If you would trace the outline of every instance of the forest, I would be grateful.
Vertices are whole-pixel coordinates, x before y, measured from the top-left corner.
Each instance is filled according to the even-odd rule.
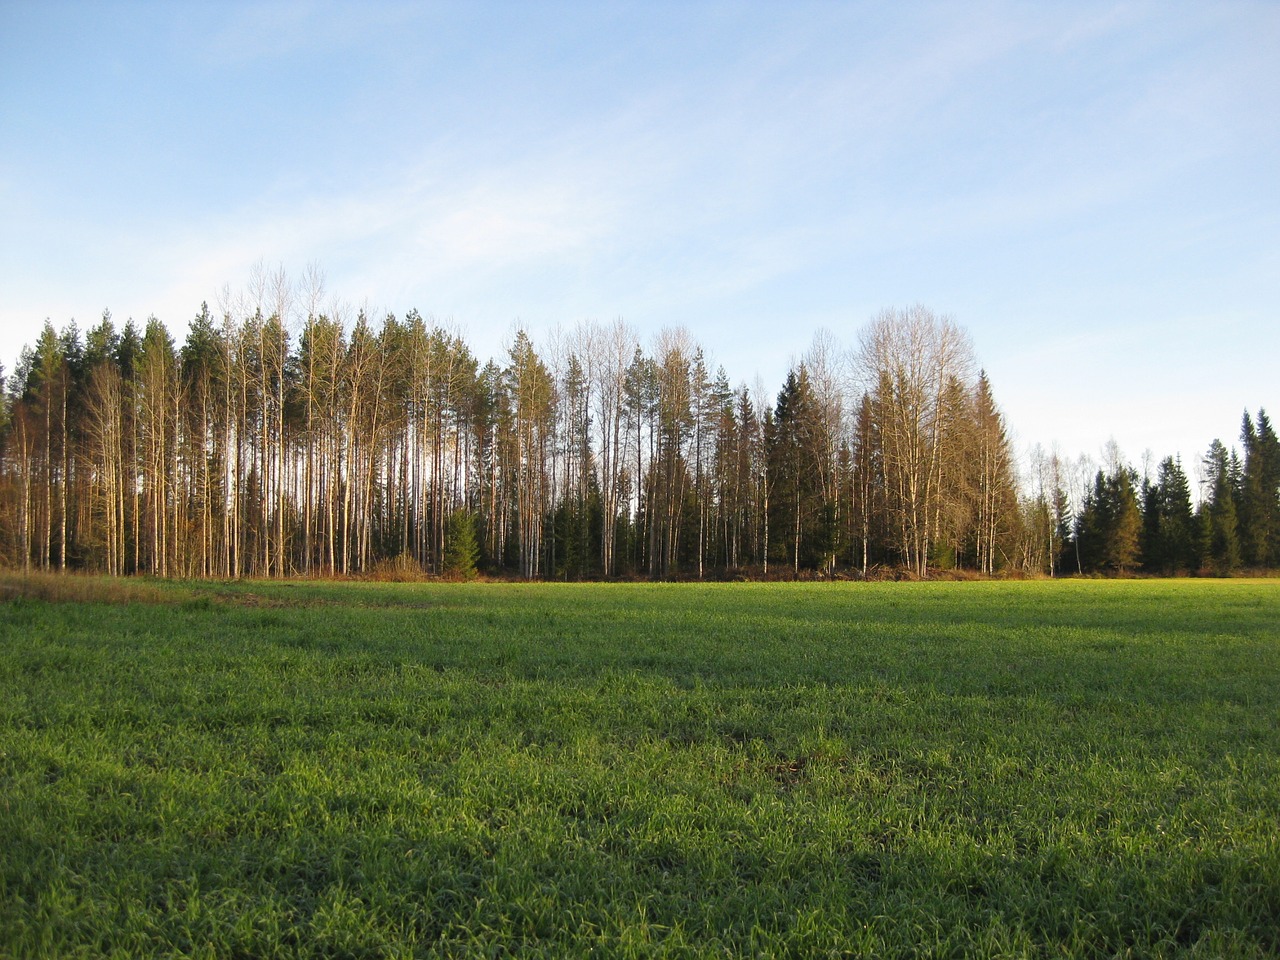
[[[294,284],[282,271],[195,315],[181,346],[158,319],[116,325],[108,312],[83,334],[73,321],[58,331],[49,321],[3,382],[0,410],[0,563],[9,568],[204,578],[384,575],[490,576],[535,579],[806,577],[926,577],[942,575],[1215,574],[1280,567],[1280,442],[1264,410],[1242,417],[1242,456],[1215,439],[1201,466],[1203,495],[1194,498],[1185,467],[1170,457],[1143,476],[1116,455],[1100,469],[1037,449],[1021,476],[993,390],[962,327],[922,306],[882,312],[863,329],[851,351],[820,335],[771,398],[731,382],[686,329],[663,330],[646,349],[625,322],[580,324],[539,344],[517,329],[503,358],[481,361],[459,334],[414,312],[378,318],[323,299],[315,277]]]

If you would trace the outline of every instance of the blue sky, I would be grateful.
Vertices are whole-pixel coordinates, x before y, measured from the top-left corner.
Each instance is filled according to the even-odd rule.
[[[1111,437],[1132,463],[1179,452],[1190,467],[1214,437],[1235,442],[1242,409],[1280,404],[1280,6],[1272,3],[835,3],[709,4],[132,3],[0,0],[0,357],[8,368],[45,319],[88,327],[109,307],[117,321],[157,314],[179,338],[202,301],[243,285],[256,261],[298,273],[314,262],[349,303],[450,319],[483,357],[500,354],[517,321],[539,338],[555,325],[623,317],[645,335],[684,324],[735,380],[776,388],[820,328],[847,344],[878,310],[921,303],[967,327],[1020,448],[1037,442],[1096,457]]]

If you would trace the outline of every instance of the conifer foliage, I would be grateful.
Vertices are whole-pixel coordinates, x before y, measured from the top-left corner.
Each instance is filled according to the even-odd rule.
[[[1089,571],[1105,571],[1122,574],[1130,572],[1136,567],[1139,556],[1139,538],[1142,522],[1135,493],[1133,473],[1129,468],[1121,466],[1109,473],[1098,471],[1091,490],[1084,499],[1076,527],[1076,536],[1083,569]]]
[[[1252,567],[1280,567],[1280,441],[1264,409],[1259,411],[1255,423],[1246,411],[1243,420],[1242,435],[1245,457],[1238,496],[1240,501],[1239,522],[1243,534],[1241,548],[1245,562]]]
[[[1141,553],[1143,568],[1151,573],[1170,574],[1195,570],[1198,558],[1197,532],[1187,477],[1178,461],[1169,456],[1160,463],[1156,480],[1145,484],[1143,492],[1143,528]]]
[[[216,578],[355,575],[393,560],[432,575],[561,578],[865,575],[894,569],[922,577],[953,567],[977,571],[1161,573],[1280,565],[1280,444],[1265,411],[1243,420],[1244,461],[1217,443],[1206,460],[1207,492],[1196,515],[1181,464],[1168,459],[1143,484],[1127,466],[1099,474],[1083,496],[1069,496],[1058,461],[1042,465],[1033,492],[1021,492],[1001,411],[962,328],[922,307],[881,313],[848,354],[824,336],[792,367],[775,398],[733,384],[686,330],[664,330],[647,350],[624,323],[581,325],[540,345],[519,329],[503,357],[481,363],[461,336],[415,312],[378,318],[323,304],[322,283],[311,274],[295,285],[282,273],[256,276],[242,295],[215,312],[202,305],[180,346],[157,318],[118,327],[108,312],[88,332],[46,324],[6,381],[0,412],[0,563],[17,568]]]

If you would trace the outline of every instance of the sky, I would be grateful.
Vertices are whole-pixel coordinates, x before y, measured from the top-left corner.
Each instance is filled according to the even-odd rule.
[[[921,304],[967,329],[1020,452],[1035,445],[1102,461],[1109,440],[1140,470],[1145,457],[1181,456],[1191,475],[1212,438],[1238,444],[1242,411],[1280,404],[1280,4],[1223,2],[703,3],[95,2],[0,0],[0,357],[7,370],[45,322],[91,327],[108,308],[117,323],[157,315],[180,341],[200,304],[243,289],[257,263],[298,276],[315,265],[333,297],[376,314],[414,310],[457,328],[481,358],[500,358],[518,325],[544,341],[554,327],[624,318],[647,342],[665,327],[685,326],[732,380],[775,391],[821,330],[849,347],[876,313]]]

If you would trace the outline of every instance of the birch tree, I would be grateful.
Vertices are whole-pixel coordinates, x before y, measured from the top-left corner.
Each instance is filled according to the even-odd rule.
[[[902,562],[919,577],[926,577],[941,523],[942,509],[948,495],[942,484],[944,467],[950,454],[944,406],[946,384],[953,379],[965,384],[971,377],[973,358],[969,338],[951,317],[940,317],[920,305],[903,310],[887,310],[878,315],[861,335],[857,366],[873,397],[874,416],[879,421],[888,517]]]

